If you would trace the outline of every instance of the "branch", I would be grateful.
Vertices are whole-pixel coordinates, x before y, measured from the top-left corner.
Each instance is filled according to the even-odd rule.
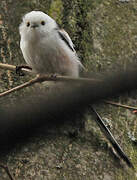
[[[10,89],[4,92],[0,93],[0,97],[2,97],[11,93],[15,91],[17,91],[26,87],[30,86],[35,83],[37,82],[37,77],[27,82],[15,87],[15,88]]]
[[[0,63],[0,68],[3,69],[7,70],[16,71],[16,66],[2,63]],[[32,75],[32,71],[28,69],[22,68],[22,71],[26,73],[31,73]]]
[[[134,169],[134,167],[132,163],[128,157],[124,152],[116,140],[107,126],[106,126],[101,117],[95,109],[94,107],[90,106],[89,106],[91,110],[95,113],[96,117],[96,122],[107,139],[110,142],[114,149],[121,158],[126,162],[128,166]]]
[[[51,81],[63,81],[80,82],[90,83],[97,82],[102,82],[102,81],[98,79],[84,78],[76,78],[65,76],[57,76],[47,75],[43,75],[41,76],[37,76],[33,79],[23,84],[9,90],[2,93],[0,93],[0,97],[7,95],[15,91],[17,91],[24,88],[32,85],[38,82]],[[104,100],[103,102],[108,104],[121,107],[134,110],[137,110],[137,107],[130,106],[126,105],[122,105],[122,104],[110,101]],[[16,70],[16,66],[7,64],[0,63],[0,68],[3,69],[14,71]],[[32,71],[28,69],[22,68],[22,71],[26,73],[32,74],[33,73]]]
[[[40,84],[40,82],[49,81],[60,81],[65,82],[67,81],[76,82],[80,83],[78,82],[83,82],[88,83],[99,81],[99,80],[92,79],[86,78],[74,78],[66,76],[61,76],[45,75],[38,75],[33,79],[31,79],[31,80],[20,85],[6,91],[2,93],[0,93],[0,97],[2,97],[11,93],[15,91],[17,91],[26,87],[28,87],[34,84],[39,82]]]
[[[58,76],[48,75],[43,75],[39,76],[38,80],[39,82],[42,81],[40,82],[47,81],[69,81],[74,82],[72,81],[77,82],[87,82],[85,83],[90,82],[100,82],[102,81],[98,79],[86,78],[75,78],[68,76],[62,76],[56,75]],[[3,69],[14,71],[16,71],[16,67],[15,65],[11,65],[2,63],[0,63],[0,68]],[[22,68],[22,71],[25,72],[32,74],[34,73],[32,71],[28,69]]]
[[[133,110],[137,110],[137,107],[136,107],[125,105],[111,101],[105,100],[103,102],[111,105],[118,106],[124,108]]]

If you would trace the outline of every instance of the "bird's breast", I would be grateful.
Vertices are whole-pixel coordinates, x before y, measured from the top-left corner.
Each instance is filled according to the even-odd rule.
[[[72,61],[70,56],[69,55],[65,50],[65,49],[60,46],[53,40],[46,40],[48,41],[43,41],[32,43],[26,43],[23,48],[22,48],[24,52],[23,54],[26,61],[32,68],[36,73],[54,73],[66,75],[71,75],[74,68],[76,69],[76,61]]]

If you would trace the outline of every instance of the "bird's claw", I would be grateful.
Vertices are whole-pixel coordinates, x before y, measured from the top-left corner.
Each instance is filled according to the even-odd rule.
[[[29,66],[27,65],[18,65],[20,66],[16,66],[16,74],[18,74],[20,76],[24,76],[26,74],[22,71],[22,67],[23,68],[31,70],[33,69]]]
[[[20,76],[24,76],[25,75],[23,71],[22,70],[22,66],[16,66],[16,74],[18,74]]]
[[[51,78],[56,79],[57,75],[58,74],[51,74]]]

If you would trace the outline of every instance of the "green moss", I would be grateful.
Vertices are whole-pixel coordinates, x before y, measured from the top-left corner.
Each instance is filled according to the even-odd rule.
[[[60,24],[62,23],[61,18],[62,20],[62,7],[63,9],[62,5],[62,1],[60,0],[56,0],[52,1],[52,2],[50,6],[50,10],[49,8],[48,14],[52,17]]]

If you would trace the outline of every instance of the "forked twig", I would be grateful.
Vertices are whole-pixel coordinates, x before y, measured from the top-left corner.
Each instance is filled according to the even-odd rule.
[[[17,91],[26,87],[28,87],[34,84],[39,82],[50,81],[60,81],[65,82],[63,81],[79,82],[83,82],[88,83],[88,82],[92,83],[90,82],[95,82],[98,80],[86,78],[74,78],[66,76],[60,76],[44,75],[37,75],[36,77],[30,80],[29,81],[22,84],[6,91],[1,93],[0,92],[0,97],[2,97],[11,93]]]
[[[37,76],[33,79],[18,86],[8,90],[2,93],[0,93],[0,97],[7,95],[11,93],[19,90],[32,85],[38,82],[51,81],[64,81],[79,82],[86,82],[84,83],[93,82],[99,81],[101,80],[86,78],[75,78],[67,76],[60,76],[44,75],[39,75],[41,76]],[[0,68],[3,69],[14,71],[16,71],[16,66],[7,64],[0,63]],[[30,74],[33,74],[31,70],[23,68],[22,67],[22,71],[26,73],[26,72]]]

